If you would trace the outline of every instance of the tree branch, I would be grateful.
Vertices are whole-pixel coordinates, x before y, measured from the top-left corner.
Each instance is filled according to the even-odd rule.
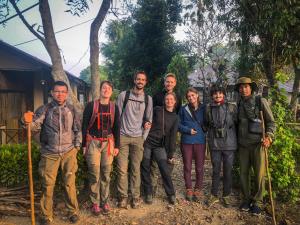
[[[45,42],[45,38],[41,36],[38,32],[33,29],[33,25],[32,27],[25,18],[22,13],[19,9],[15,1],[16,0],[9,0],[9,1],[12,5],[15,10],[20,18],[24,24],[34,36],[35,36],[41,41],[42,41],[43,45]]]

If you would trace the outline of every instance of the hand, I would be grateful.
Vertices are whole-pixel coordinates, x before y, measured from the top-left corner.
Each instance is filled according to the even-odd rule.
[[[24,122],[27,123],[27,124],[32,122],[34,113],[30,111],[25,112],[27,113],[24,113],[23,119],[24,117]]]
[[[262,141],[262,143],[263,147],[268,148],[270,147],[271,143],[272,142],[270,137],[265,137]]]
[[[119,151],[119,149],[118,148],[114,148],[114,150],[113,155],[116,156],[118,155]]]
[[[152,125],[150,122],[145,122],[144,127],[144,129],[150,129]]]
[[[168,161],[169,164],[175,164],[175,158],[173,157],[171,158],[169,158]]]
[[[197,134],[197,131],[196,130],[192,128],[191,131],[191,135],[193,135]]]

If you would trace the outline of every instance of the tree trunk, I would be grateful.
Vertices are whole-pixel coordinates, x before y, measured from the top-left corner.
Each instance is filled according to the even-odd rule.
[[[293,66],[295,75],[293,87],[293,90],[291,98],[290,105],[293,114],[293,118],[295,122],[296,120],[298,102],[298,98],[300,86],[300,67],[297,63],[297,60],[295,59],[293,59]]]
[[[99,30],[109,9],[111,0],[103,0],[103,1],[96,17],[92,23],[91,25],[90,36],[90,60],[91,78],[92,98],[95,99],[99,98],[100,94],[100,88],[99,67],[99,45],[98,36]]]
[[[52,18],[48,0],[40,0],[39,11],[40,11],[43,27],[44,32],[45,42],[43,43],[51,59],[52,65],[52,69],[51,73],[54,80],[56,81],[60,80],[65,82],[68,86],[69,92],[69,98],[76,108],[80,110],[82,109],[82,106],[77,99],[72,90],[70,86],[69,80],[63,68],[62,61],[59,48],[56,39],[53,27]]]

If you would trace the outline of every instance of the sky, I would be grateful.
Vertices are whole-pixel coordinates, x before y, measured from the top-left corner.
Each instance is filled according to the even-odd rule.
[[[67,30],[56,34],[56,38],[64,59],[63,62],[64,69],[70,72],[76,76],[79,76],[81,70],[89,66],[89,37],[90,27],[92,20],[96,15],[102,2],[103,1],[95,0],[90,5],[90,10],[85,14],[78,17],[65,12],[68,8],[63,0],[53,0],[49,1],[51,10],[53,23],[55,32],[69,28],[71,28]],[[49,56],[41,42],[37,40],[24,44],[19,44],[34,39],[35,37],[25,26],[19,18],[20,17],[16,17],[6,22],[5,26],[0,25],[0,40],[1,40],[20,49],[49,63],[51,63]],[[41,25],[41,21],[38,6],[37,6],[23,14],[29,23]],[[99,40],[100,44],[104,43],[107,40],[104,33],[105,27],[109,21],[117,19],[113,14],[108,14],[99,33]],[[38,0],[28,0],[26,1],[20,1],[18,5],[21,11],[38,2]],[[184,40],[184,27],[178,27],[175,36],[174,34],[176,40]],[[121,4],[114,0],[114,7],[118,8]],[[15,12],[12,7],[8,17],[15,14]],[[104,57],[100,55],[100,64],[105,61]],[[0,11],[1,9],[1,3],[6,1],[0,0]],[[0,17],[0,24],[2,20]]]

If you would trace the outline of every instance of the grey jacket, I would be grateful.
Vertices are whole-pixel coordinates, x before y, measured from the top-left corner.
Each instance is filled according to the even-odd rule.
[[[204,123],[206,128],[208,129],[208,141],[210,150],[237,150],[237,135],[236,131],[237,117],[237,106],[231,103],[226,103],[219,105],[213,103],[206,106]],[[217,135],[220,135],[220,132],[223,132],[223,137]],[[216,133],[219,132],[219,134]]]
[[[118,108],[121,116],[120,121],[121,122],[120,131],[121,135],[124,135],[132,137],[138,137],[142,136],[146,139],[150,129],[146,130],[143,129],[143,121],[144,109],[146,112],[146,117],[147,121],[152,122],[153,106],[152,97],[148,96],[148,104],[147,109],[145,109],[145,100],[144,93],[139,95],[135,94],[131,91],[129,97],[127,104],[123,113],[123,105],[125,98],[126,91],[122,91],[119,95],[116,102]]]
[[[63,154],[69,151],[75,147],[80,147],[81,141],[81,124],[80,115],[76,111],[73,106],[67,103],[60,106],[54,101],[42,106],[37,109],[34,115],[33,121],[31,124],[31,131],[41,131],[40,137],[41,147],[41,154]]]

